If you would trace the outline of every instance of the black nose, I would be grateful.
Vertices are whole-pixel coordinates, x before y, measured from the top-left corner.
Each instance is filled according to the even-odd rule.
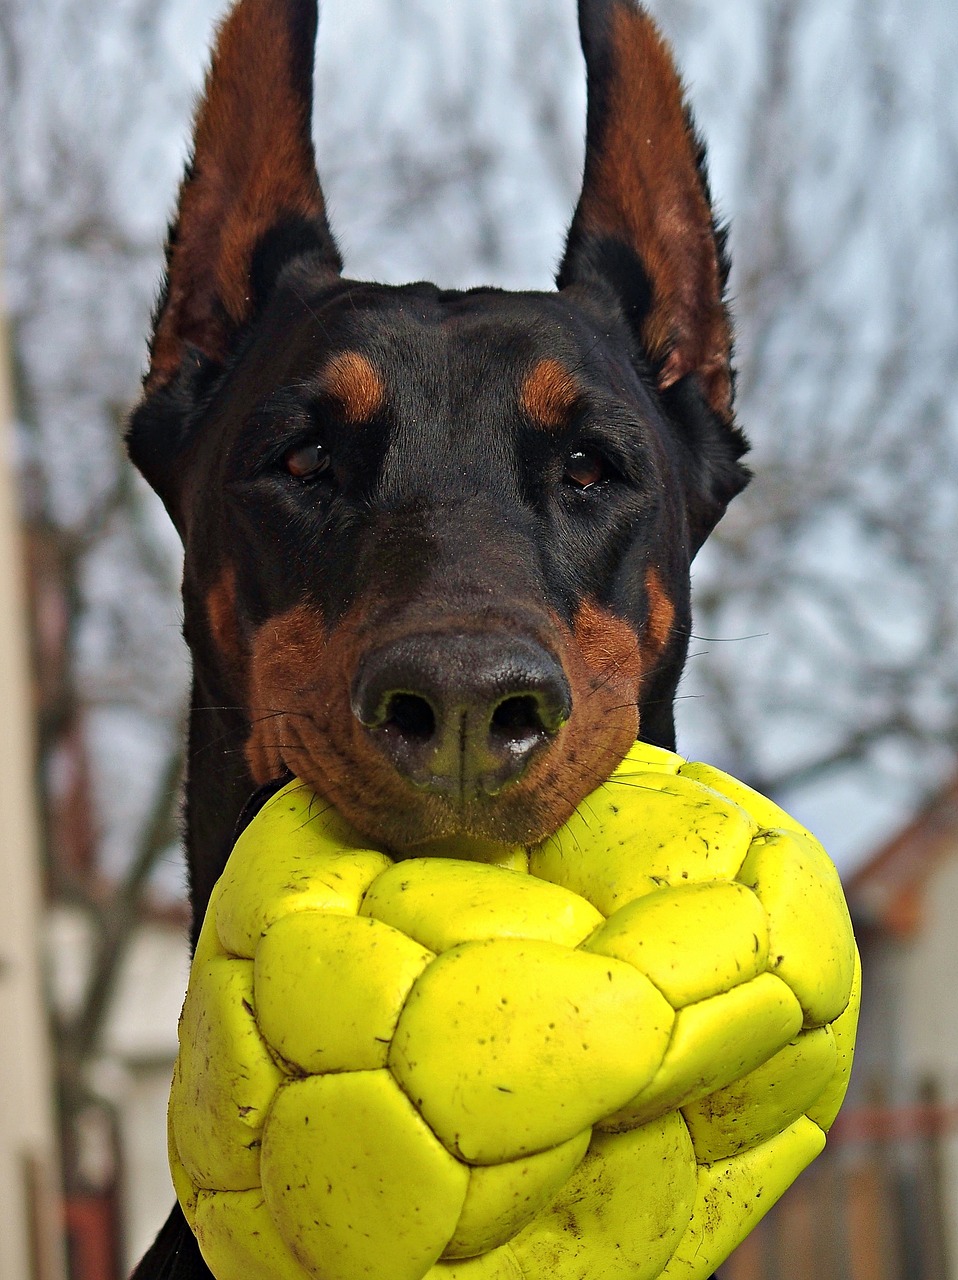
[[[552,739],[572,712],[570,688],[558,660],[533,640],[488,634],[437,635],[421,634],[404,637],[371,652],[362,664],[352,692],[352,711],[400,773],[419,787],[458,798],[494,794],[521,777],[534,755]]]

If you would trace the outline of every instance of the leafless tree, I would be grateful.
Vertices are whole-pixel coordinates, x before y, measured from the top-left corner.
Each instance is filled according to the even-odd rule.
[[[955,82],[935,46],[956,42],[942,9],[930,4],[923,17],[855,2],[823,10],[779,0],[750,8],[758,68],[748,100],[733,108],[738,155],[733,243],[738,269],[733,284],[740,323],[740,413],[755,442],[756,483],[720,529],[697,584],[697,624],[700,635],[723,638],[695,670],[696,718],[732,768],[765,790],[815,806],[815,792],[842,779],[882,814],[889,787],[897,800],[935,784],[954,764],[958,740],[958,467],[958,313],[952,301],[958,272]]]

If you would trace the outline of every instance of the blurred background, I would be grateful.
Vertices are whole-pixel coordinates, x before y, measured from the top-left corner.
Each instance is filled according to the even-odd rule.
[[[958,11],[951,0],[657,0],[651,5],[675,46],[710,148],[713,187],[732,228],[741,421],[752,438],[756,479],[695,565],[696,637],[680,698],[680,750],[717,763],[778,799],[817,833],[841,866],[867,966],[863,1029],[850,1101],[823,1156],[726,1266],[728,1280],[958,1279],[958,610]],[[189,118],[219,4],[212,0],[0,0],[0,467],[0,695],[5,711],[0,756],[0,870],[9,918],[0,938],[0,1277],[10,1280],[109,1280],[127,1274],[173,1202],[164,1157],[165,1102],[187,965],[176,799],[188,671],[179,625],[177,541],[160,507],[125,462],[120,430],[138,389],[166,222],[186,153]],[[581,176],[585,89],[571,0],[325,0],[318,57],[316,128],[321,175],[349,274],[396,282],[425,277],[449,286],[549,287]]]

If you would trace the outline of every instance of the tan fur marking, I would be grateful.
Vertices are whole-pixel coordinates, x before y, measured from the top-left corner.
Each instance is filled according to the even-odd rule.
[[[726,418],[731,417],[730,326],[723,307],[718,255],[711,227],[711,215],[696,166],[696,146],[685,115],[682,86],[665,42],[648,15],[619,3],[612,11],[614,69],[607,106],[605,129],[592,158],[581,207],[585,226],[595,234],[626,238],[642,261],[652,283],[654,303],[645,325],[644,339],[652,357],[662,360],[660,387],[665,390],[691,371],[700,373],[710,407]]]
[[[646,575],[645,583],[649,604],[646,632],[656,652],[661,651],[666,645],[670,638],[675,617],[675,608],[665,591],[657,569],[650,569]]]
[[[555,795],[547,814],[554,827],[566,819],[577,803],[600,779],[607,778],[635,741],[639,730],[638,698],[642,675],[642,655],[639,639],[628,625],[592,600],[585,599],[576,611],[571,632],[556,618],[556,630],[565,638],[559,654],[573,694],[573,715],[565,727],[565,737],[551,756],[551,785]]]
[[[245,683],[245,658],[238,625],[236,599],[236,571],[232,565],[227,565],[207,593],[205,602],[208,625],[213,643],[223,658],[226,669],[242,690]]]
[[[574,620],[574,634],[578,648],[590,670],[601,673],[610,679],[635,687],[636,697],[642,673],[642,662],[638,637],[628,624],[594,602],[587,599],[580,605]]]
[[[251,649],[249,692],[251,730],[245,752],[251,775],[259,785],[279,775],[286,763],[297,773],[297,746],[301,739],[303,715],[313,712],[316,698],[322,686],[322,674],[326,660],[327,637],[322,618],[317,610],[301,605],[263,623],[254,634]]]
[[[322,382],[325,391],[341,403],[345,420],[349,423],[359,423],[368,421],[382,408],[386,394],[385,386],[379,373],[365,356],[357,352],[343,352],[332,358],[323,371]]]
[[[559,428],[566,424],[580,397],[580,388],[572,374],[556,358],[546,358],[539,361],[523,381],[519,395],[520,406],[526,414],[536,422],[548,428]]]

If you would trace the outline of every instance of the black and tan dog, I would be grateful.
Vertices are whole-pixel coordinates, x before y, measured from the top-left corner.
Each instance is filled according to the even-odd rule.
[[[392,288],[348,279],[326,219],[310,134],[315,0],[240,0],[220,30],[169,246],[144,395],[129,428],[130,456],[162,498],[185,544],[185,633],[195,662],[187,795],[187,844],[194,925],[197,929],[247,796],[275,778],[297,773],[381,848],[423,852],[449,837],[489,843],[529,843],[554,830],[619,761],[635,738],[674,746],[673,702],[689,639],[689,562],[748,475],[739,461],[746,446],[732,419],[733,382],[723,237],[713,217],[701,149],[668,51],[648,16],[630,0],[579,0],[589,97],[585,180],[554,292],[446,291],[426,283]],[[140,1280],[192,1280],[210,1276],[177,1209],[136,1273]]]

